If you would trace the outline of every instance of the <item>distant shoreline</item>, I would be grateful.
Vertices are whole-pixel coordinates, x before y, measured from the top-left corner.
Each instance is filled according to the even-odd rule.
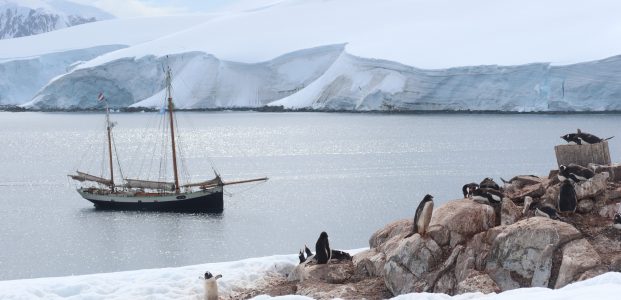
[[[456,114],[460,115],[467,114],[495,114],[518,115],[532,114],[541,115],[590,115],[613,114],[621,114],[621,110],[603,111],[538,111],[524,112],[512,111],[490,110],[367,110],[363,111],[359,110],[343,110],[321,109],[304,108],[296,109],[288,109],[281,106],[265,106],[261,107],[248,107],[214,108],[180,109],[176,111],[183,112],[218,112],[231,111],[242,112],[246,111],[251,112],[310,112],[333,113],[370,114],[392,114],[409,115],[432,114]],[[85,113],[95,113],[104,112],[104,108],[78,108],[56,109],[28,109],[13,105],[0,105],[0,112],[44,112]],[[159,109],[147,107],[120,107],[111,109],[117,112],[126,113],[159,112]]]

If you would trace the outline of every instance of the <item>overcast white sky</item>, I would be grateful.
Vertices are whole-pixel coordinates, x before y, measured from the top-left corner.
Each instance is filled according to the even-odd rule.
[[[238,0],[73,0],[73,1],[98,7],[119,17],[123,18],[127,17],[148,16],[193,13],[209,12],[240,1]]]

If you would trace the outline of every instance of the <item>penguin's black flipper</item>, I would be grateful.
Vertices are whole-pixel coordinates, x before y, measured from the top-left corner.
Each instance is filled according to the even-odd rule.
[[[307,257],[314,255],[313,254],[309,248],[308,249],[307,245],[305,245],[305,249],[304,250],[306,254]]]

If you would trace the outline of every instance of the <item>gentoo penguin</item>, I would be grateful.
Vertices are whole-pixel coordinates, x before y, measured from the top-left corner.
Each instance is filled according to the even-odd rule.
[[[310,249],[309,249],[307,245],[306,244],[304,250],[305,252],[307,257],[309,257],[313,255],[313,254]]]
[[[580,140],[589,144],[594,144],[602,142],[613,138],[614,136],[604,139],[602,139],[592,134],[587,133],[583,132],[579,129],[577,129],[577,133],[576,135]]]
[[[472,192],[479,187],[479,185],[475,183],[467,183],[469,184],[465,184],[462,188],[462,190],[464,198],[468,198],[472,196]]]
[[[217,282],[216,280],[222,277],[222,275],[217,275],[214,277],[209,271],[205,273],[204,278],[204,300],[218,300],[219,296]]]
[[[575,190],[573,185],[570,180],[567,179],[561,183],[558,201],[558,207],[560,212],[575,212],[577,205],[577,198]]]
[[[471,197],[473,201],[483,204],[490,204],[499,203],[501,202],[504,195],[499,191],[494,189],[486,188],[480,188],[475,190],[474,191],[472,197]]]
[[[546,217],[552,219],[559,219],[559,217],[557,213],[555,208],[549,205],[541,205],[535,209],[535,215],[538,216]]]
[[[565,140],[568,143],[573,142],[577,144],[578,145],[582,145],[581,140],[576,133],[571,133],[567,134],[560,137]]]
[[[491,178],[487,177],[479,184],[479,188],[493,189],[499,191],[500,189],[499,185]]]
[[[326,232],[325,231],[320,234],[320,236],[316,243],[316,253],[315,258],[317,259],[317,263],[320,264],[324,264],[328,263],[331,258],[332,251],[331,250],[329,245],[328,236]]]
[[[591,170],[587,168],[574,164],[566,165],[559,165],[559,180],[564,181],[567,177],[575,182],[584,181],[594,177],[595,173]]]
[[[431,219],[434,204],[433,201],[433,196],[427,194],[419,204],[416,210],[413,222],[413,229],[409,236],[414,235],[412,234],[418,233],[422,236],[425,236]]]
[[[304,255],[304,253],[300,248],[299,252],[299,256],[298,254],[299,259],[300,263],[299,261],[300,264],[305,262],[306,259]]]
[[[333,250],[335,249],[331,250],[331,259],[344,260],[352,260],[352,256],[348,253],[340,250]]]
[[[613,223],[613,227],[621,230],[621,212],[617,212],[614,217]]]

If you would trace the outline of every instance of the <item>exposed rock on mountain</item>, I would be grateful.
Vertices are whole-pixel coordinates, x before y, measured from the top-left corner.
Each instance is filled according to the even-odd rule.
[[[0,3],[0,39],[14,38],[38,34],[76,25],[113,18],[113,16],[96,8],[62,0],[34,1],[25,2],[2,0]]]

